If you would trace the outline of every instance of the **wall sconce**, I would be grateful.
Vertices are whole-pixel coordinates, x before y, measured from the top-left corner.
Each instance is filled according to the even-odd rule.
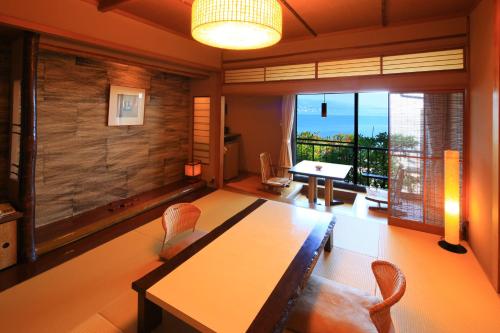
[[[195,178],[197,178],[200,174],[201,176],[201,162],[199,161],[193,161],[185,163],[184,167],[185,175],[186,176],[192,179]]]
[[[445,212],[445,235],[444,240],[440,240],[438,243],[442,248],[451,252],[463,254],[467,252],[466,248],[460,245],[460,194],[459,181],[460,177],[459,158],[459,152],[454,150],[446,150],[444,153],[444,190]]]
[[[326,118],[327,116],[327,107],[326,98],[326,94],[324,94],[324,100],[322,104],[321,105],[321,116],[322,118]]]

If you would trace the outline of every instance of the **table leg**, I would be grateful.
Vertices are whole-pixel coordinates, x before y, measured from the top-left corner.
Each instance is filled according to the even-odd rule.
[[[324,195],[325,201],[325,206],[330,207],[333,198],[332,194],[333,190],[333,183],[332,179],[325,179],[325,191]]]
[[[138,311],[137,332],[142,333],[152,332],[157,326],[161,324],[162,318],[162,309],[158,306],[147,299],[146,300],[145,293],[138,292]]]
[[[328,252],[331,252],[333,248],[333,229],[329,236],[327,242],[325,243],[324,250]]]
[[[312,176],[309,176],[308,181],[308,193],[309,203],[316,203],[317,199],[317,178]]]

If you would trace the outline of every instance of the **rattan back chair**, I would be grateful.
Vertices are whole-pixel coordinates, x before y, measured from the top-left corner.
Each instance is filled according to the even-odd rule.
[[[163,215],[162,221],[162,225],[165,232],[164,240],[162,246],[162,252],[166,243],[177,235],[186,231],[190,230],[194,231],[197,222],[201,214],[201,210],[193,204],[187,203],[178,203],[180,204],[175,204],[166,209]]]
[[[406,280],[404,275],[398,267],[388,261],[377,260],[372,263],[371,267],[382,295],[383,301],[373,306],[369,310],[370,316],[379,333],[385,333],[394,332],[394,328],[390,312],[391,307],[399,301],[405,293],[406,287]]]

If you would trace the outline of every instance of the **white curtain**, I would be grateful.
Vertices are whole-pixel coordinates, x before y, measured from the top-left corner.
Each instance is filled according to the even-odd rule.
[[[291,140],[292,134],[295,115],[295,109],[296,95],[287,95],[283,96],[282,103],[282,141],[280,153],[279,164],[282,173],[281,176],[284,177],[288,177],[288,173],[286,168],[292,167],[292,161]]]

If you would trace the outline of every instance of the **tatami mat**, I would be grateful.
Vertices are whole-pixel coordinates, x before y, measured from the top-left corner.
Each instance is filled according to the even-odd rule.
[[[365,291],[372,294],[375,292],[376,284],[374,277],[371,271],[371,262],[375,260],[376,258],[354,252],[336,246],[331,253],[323,252],[318,261],[313,273],[336,281]]]
[[[371,220],[366,221],[338,213],[333,253],[321,255],[314,273],[374,293],[375,283],[370,267],[371,262],[377,258],[386,259],[399,265],[406,275],[408,280],[407,291],[401,302],[394,307],[392,312],[395,323],[401,332],[449,333],[462,332],[500,333],[500,299],[491,286],[473,254],[457,255],[446,252],[437,246],[437,236],[386,225]],[[12,288],[0,293],[0,319],[2,332],[51,332],[67,332],[88,320],[130,288],[131,283],[146,266],[155,262],[163,234],[160,221],[156,220],[111,241]],[[201,229],[209,231],[254,201],[256,197],[225,191],[217,191],[195,202],[203,211],[199,224]],[[95,318],[91,325],[101,323],[101,318]],[[251,251],[251,242],[247,245]]]
[[[336,223],[334,229],[334,242],[335,246],[339,247],[362,254],[373,257],[377,257],[379,249],[379,241],[380,223],[373,221],[367,221],[347,215],[339,214],[335,214],[336,218]]]

